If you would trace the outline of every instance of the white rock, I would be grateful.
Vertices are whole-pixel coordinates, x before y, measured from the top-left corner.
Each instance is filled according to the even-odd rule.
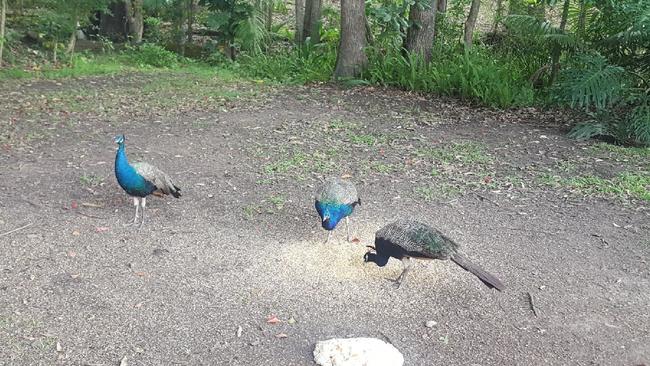
[[[318,365],[325,366],[402,366],[404,363],[404,359],[401,353],[392,345],[378,339],[372,338],[337,338],[318,342],[314,350],[314,360]]]

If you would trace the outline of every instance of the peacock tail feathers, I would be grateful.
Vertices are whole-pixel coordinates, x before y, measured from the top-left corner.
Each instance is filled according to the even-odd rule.
[[[156,190],[164,194],[170,194],[178,199],[181,196],[179,187],[175,186],[169,175],[165,173],[156,167],[146,162],[137,162],[132,165],[136,172],[146,180],[152,183],[156,188]]]
[[[325,181],[318,189],[316,193],[316,201],[327,204],[342,204],[355,206],[360,203],[360,202],[356,188],[353,183],[350,182],[337,177],[332,177],[325,180]]]

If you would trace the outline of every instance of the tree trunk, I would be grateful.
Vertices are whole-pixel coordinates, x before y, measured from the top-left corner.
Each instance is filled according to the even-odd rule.
[[[0,19],[0,67],[2,67],[3,59],[2,59],[5,40],[5,34],[6,12],[6,0],[1,0]]]
[[[577,32],[579,36],[584,36],[585,34],[586,22],[587,8],[586,1],[584,0],[579,0],[579,11],[577,28]]]
[[[192,43],[193,27],[193,26],[195,19],[196,5],[197,7],[196,0],[186,0],[187,4],[187,29],[186,33],[187,43],[190,44]]]
[[[109,13],[102,13],[100,17],[100,27],[99,34],[113,41],[120,42],[126,40],[126,36],[127,32],[126,27],[126,10],[123,2],[113,2],[108,5]]]
[[[445,13],[447,9],[447,0],[438,0],[437,9],[437,11],[441,13]]]
[[[365,4],[364,0],[341,0],[341,36],[334,75],[335,78],[357,77],[368,62],[364,49],[366,45],[365,8]]]
[[[68,41],[68,45],[65,50],[65,54],[66,52],[71,58],[74,52],[74,47],[77,43],[77,27],[75,27],[75,28],[72,32]],[[77,24],[77,22],[74,23]]]
[[[274,7],[273,0],[266,0],[266,6],[265,23],[265,27],[268,32],[271,32],[272,28],[273,14]]]
[[[303,32],[305,13],[305,0],[295,0],[295,16],[296,22],[295,43],[299,44],[304,41]]]
[[[372,29],[367,17],[366,17],[364,13],[364,20],[366,32],[366,41],[368,45],[373,45],[374,43],[374,37],[372,31]]]
[[[559,61],[561,54],[561,49],[560,45],[556,44],[553,48],[552,55],[552,67],[550,81],[550,86],[554,83],[557,77],[559,70]],[[570,0],[565,0],[563,5],[563,9],[560,26],[560,30],[563,34],[565,30],[568,18]]]
[[[125,3],[126,14],[128,35],[134,43],[142,43],[143,27],[143,0],[126,0]]]
[[[411,5],[409,15],[409,26],[405,40],[404,47],[409,53],[420,55],[427,63],[431,60],[433,44],[435,33],[435,19],[437,11],[438,0],[431,0],[426,9],[422,9],[418,3]]]
[[[498,26],[501,21],[502,16],[503,12],[503,4],[502,0],[496,0],[496,7],[494,21],[492,31],[492,33],[496,33],[498,29]]]
[[[311,39],[311,43],[314,44],[320,43],[320,25],[322,0],[305,0],[305,8],[303,30],[303,36],[302,41],[304,42],[308,37]]]
[[[472,0],[472,1],[468,17],[465,23],[464,36],[464,43],[466,48],[471,48],[473,40],[473,35],[480,8],[480,0]]]

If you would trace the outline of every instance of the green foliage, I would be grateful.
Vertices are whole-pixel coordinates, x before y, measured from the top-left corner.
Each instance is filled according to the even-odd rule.
[[[148,66],[162,68],[176,68],[179,64],[179,57],[177,54],[167,50],[160,46],[148,43],[144,43],[137,47],[128,47],[125,54],[131,62],[140,67]]]
[[[619,66],[610,65],[603,56],[597,54],[593,55],[582,55],[575,61],[575,66],[565,69],[562,74],[559,83],[557,95],[561,101],[568,103],[571,107],[584,108],[588,109],[592,108],[601,109],[611,106],[622,98],[622,93],[625,89],[626,75],[625,69]]]
[[[240,60],[241,71],[244,75],[255,78],[267,79],[282,82],[292,82],[303,83],[317,81],[326,81],[330,79],[333,71],[336,55],[333,48],[329,47],[325,44],[313,45],[308,43],[303,46],[298,46],[289,50],[283,49],[270,53],[251,56],[247,55],[241,57]]]
[[[470,52],[459,53],[449,49],[434,49],[434,58],[431,63],[425,64],[422,59],[414,55],[404,55],[396,50],[391,51],[382,55],[375,50],[371,50],[370,63],[363,76],[373,83],[389,86],[396,86],[405,89],[459,96],[491,106],[504,108],[531,104],[534,99],[534,92],[527,82],[522,80],[521,75],[516,72],[520,68],[516,63],[491,57],[485,50],[476,47]]]
[[[206,20],[206,25],[215,30],[222,33],[228,47],[234,47],[236,36],[241,36],[244,32],[243,28],[247,27],[258,26],[251,23],[254,12],[253,6],[249,3],[243,0],[201,0],[199,3],[206,6],[211,11]]]
[[[144,20],[144,31],[143,38],[146,42],[151,43],[158,43],[163,40],[162,29],[161,31],[162,19],[155,17],[146,17]]]

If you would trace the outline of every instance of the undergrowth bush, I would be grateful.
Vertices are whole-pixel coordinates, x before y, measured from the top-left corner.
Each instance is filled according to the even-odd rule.
[[[369,65],[363,75],[369,82],[387,86],[395,86],[403,89],[458,96],[494,107],[505,108],[509,107],[530,105],[534,102],[535,94],[532,88],[527,82],[525,77],[519,72],[520,68],[515,62],[504,59],[497,59],[478,47],[470,52],[461,52],[450,50],[438,49],[434,51],[434,58],[429,64],[425,64],[421,58],[411,55],[405,55],[395,50],[383,54],[371,50]]]
[[[308,44],[303,46],[290,49],[284,49],[266,54],[246,55],[241,56],[239,60],[240,66],[240,71],[246,76],[257,78],[269,79],[280,82],[287,82],[304,83],[316,81],[326,81],[330,79],[333,72],[336,56],[334,49],[325,44],[311,45]]]
[[[179,55],[158,45],[149,43],[143,43],[142,45],[135,47],[127,47],[125,55],[128,59],[139,67],[143,67],[147,66],[163,68],[175,68],[179,66]]]

